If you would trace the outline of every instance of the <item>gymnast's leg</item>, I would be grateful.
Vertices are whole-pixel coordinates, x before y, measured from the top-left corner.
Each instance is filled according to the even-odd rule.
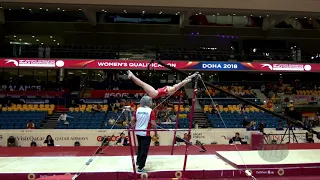
[[[138,78],[129,70],[127,71],[128,77],[128,78],[132,80],[135,84],[141,87],[146,93],[147,94],[152,98],[156,97],[157,96],[159,92],[153,88],[153,87],[146,83],[142,81]]]
[[[171,87],[168,88],[168,94],[171,95],[173,94],[182,87],[187,84],[187,83],[192,81],[192,78],[196,77],[198,74],[198,72],[195,73],[189,76],[182,81],[176,84]]]

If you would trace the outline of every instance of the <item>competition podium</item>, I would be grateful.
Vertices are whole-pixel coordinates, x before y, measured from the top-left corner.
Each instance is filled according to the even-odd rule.
[[[259,132],[251,132],[251,141],[250,146],[252,150],[263,150],[264,148],[264,137],[263,133]]]

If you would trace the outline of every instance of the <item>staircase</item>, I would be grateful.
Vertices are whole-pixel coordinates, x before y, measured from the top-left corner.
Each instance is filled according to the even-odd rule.
[[[260,89],[253,89],[253,91],[257,96],[258,100],[259,98],[261,102],[267,101],[267,98],[263,93],[262,94]]]
[[[198,123],[198,127],[200,128],[204,128],[211,127],[211,125],[208,121],[203,111],[195,111],[193,115],[194,116],[193,118],[193,122],[197,122]]]
[[[57,126],[57,121],[59,117],[59,116],[62,114],[58,112],[54,112],[51,116],[48,116],[46,121],[48,122],[45,124],[43,129],[55,129]]]

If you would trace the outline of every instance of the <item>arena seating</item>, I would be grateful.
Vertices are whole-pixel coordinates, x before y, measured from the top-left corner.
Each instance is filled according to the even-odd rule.
[[[8,107],[2,107],[0,115],[0,121],[1,129],[25,129],[27,124],[30,120],[34,122],[35,126],[35,129],[40,128],[41,124],[48,114],[52,114],[54,110],[55,106],[54,104],[23,104],[12,104],[12,106]]]
[[[64,122],[59,122],[57,128],[60,129],[118,129],[123,129],[127,127],[123,124],[123,120],[125,120],[124,114],[121,115],[121,110],[117,112],[108,111],[108,105],[101,105],[101,112],[92,112],[92,105],[79,105],[79,107],[73,108],[74,107],[69,108],[69,112],[66,114],[74,118],[67,118],[68,124],[64,124]],[[190,111],[190,108],[183,107],[183,105],[180,105],[180,111],[178,123],[179,123],[179,128],[189,128],[189,120],[188,115]],[[161,128],[168,129],[175,129],[175,120],[174,120],[170,122],[159,122],[158,124]],[[166,109],[168,116],[173,115],[178,111],[178,105],[174,105],[174,107]],[[119,117],[118,123],[112,125],[109,121],[112,116],[115,120]],[[138,104],[135,108],[139,107]]]

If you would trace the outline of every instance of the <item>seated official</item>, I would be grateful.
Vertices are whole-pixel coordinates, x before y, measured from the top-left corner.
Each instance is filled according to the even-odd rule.
[[[233,144],[240,143],[242,144],[243,142],[241,138],[239,133],[237,132],[234,137],[233,137],[229,140],[229,144]]]
[[[120,146],[128,146],[129,145],[128,140],[123,132],[122,134],[121,132],[120,137],[117,141],[117,145]]]
[[[48,135],[45,140],[44,143],[44,145],[49,146],[56,146],[54,145],[54,141],[51,136],[52,135]]]
[[[27,129],[35,129],[35,123],[34,125],[33,121],[30,120],[26,126]]]

